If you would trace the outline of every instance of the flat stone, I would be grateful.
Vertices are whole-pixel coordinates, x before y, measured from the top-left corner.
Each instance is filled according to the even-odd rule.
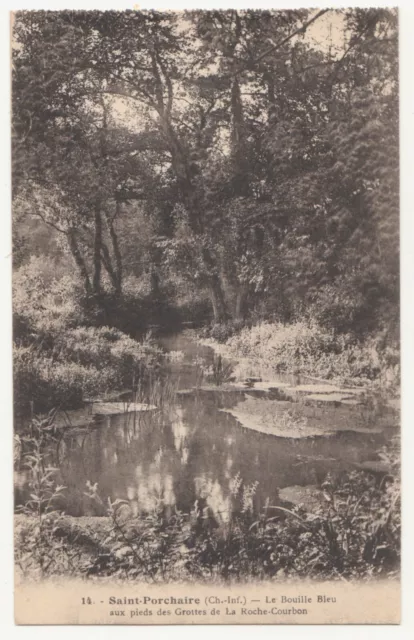
[[[359,433],[370,434],[378,434],[384,431],[384,427],[364,427],[356,424],[351,426],[344,426],[334,427],[334,432],[347,432],[347,431]]]
[[[324,384],[301,384],[303,385],[292,386],[292,390],[296,392],[304,392],[318,394],[327,394],[337,392],[341,392],[340,387],[334,385]]]
[[[116,390],[110,393],[106,394],[102,396],[91,397],[87,397],[83,398],[83,402],[91,404],[116,401],[128,394],[132,394],[132,390],[128,389],[122,390]]]
[[[342,394],[340,393],[334,393],[328,394],[317,393],[304,396],[304,400],[311,400],[325,402],[335,402],[345,404],[355,405],[360,404],[358,400]]]
[[[98,418],[97,414],[93,415],[91,409],[92,404],[85,408],[66,411],[59,411],[54,418],[54,426],[58,428],[67,428],[82,427],[84,428],[94,423]]]
[[[335,412],[325,420],[317,420],[312,416],[307,415],[305,405],[302,412],[290,413],[292,403],[250,396],[249,389],[245,394],[246,400],[231,408],[220,409],[236,418],[242,427],[265,434],[285,438],[297,439],[320,436],[330,436],[340,432],[352,432],[372,434],[380,433],[384,430],[382,426],[373,426],[367,427],[361,424],[356,420],[346,420],[335,419]]]
[[[308,424],[306,419],[294,418],[290,417],[285,411],[280,409],[281,404],[277,401],[261,400],[257,398],[249,397],[246,401],[239,404],[233,408],[219,410],[230,414],[237,419],[241,426],[258,432],[279,437],[297,439],[317,436],[330,435],[333,431],[322,426]]]
[[[386,462],[382,461],[367,461],[360,463],[355,463],[355,466],[359,469],[364,471],[371,472],[377,474],[384,474],[382,475],[392,474],[392,471],[390,467]]]
[[[284,389],[290,388],[291,385],[289,383],[278,380],[266,380],[251,382],[248,380],[245,382],[239,382],[229,383],[238,389],[248,390],[268,391],[274,389],[282,388]]]
[[[139,403],[111,402],[107,402],[105,403],[97,403],[96,405],[92,405],[92,415],[114,415],[126,413],[130,413],[154,411],[158,408],[154,405]]]
[[[140,403],[114,402],[104,402],[100,401],[95,403],[90,403],[85,407],[79,409],[66,411],[59,411],[55,417],[54,422],[55,427],[60,428],[86,427],[98,421],[101,416],[110,415],[115,415],[127,413],[142,413],[156,410],[157,406]]]

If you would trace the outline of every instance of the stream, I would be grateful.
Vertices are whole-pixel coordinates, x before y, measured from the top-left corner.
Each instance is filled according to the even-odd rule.
[[[178,509],[189,512],[198,498],[205,498],[215,514],[226,514],[229,506],[232,482],[237,475],[247,486],[257,482],[253,508],[259,513],[268,499],[271,504],[280,504],[283,490],[293,487],[304,488],[320,484],[329,472],[335,475],[342,471],[361,467],[365,461],[378,461],[377,451],[395,432],[391,417],[384,416],[381,425],[369,426],[363,406],[348,404],[305,401],[302,393],[285,394],[286,387],[294,391],[308,381],[292,376],[279,376],[280,388],[244,388],[239,384],[219,386],[204,384],[195,389],[200,363],[212,364],[214,357],[213,349],[196,343],[184,334],[159,338],[160,345],[173,355],[166,365],[165,378],[178,389],[174,400],[167,412],[126,412],[102,416],[93,421],[85,408],[83,426],[77,418],[76,426],[67,428],[53,453],[53,462],[59,469],[57,481],[65,487],[65,500],[61,507],[68,515],[79,516],[105,515],[106,498],[127,500],[134,515],[146,513],[162,502],[168,510]],[[310,425],[317,424],[317,429],[311,437],[305,432],[298,437],[276,435],[259,431],[231,413],[258,400],[266,407],[281,407],[284,412],[294,409],[295,415],[306,415]],[[21,467],[17,472],[15,495],[16,504],[24,503],[30,492],[26,473]],[[103,504],[98,503],[87,495],[87,483],[97,484]],[[79,416],[76,412],[67,412],[69,423],[71,414]],[[363,421],[363,428],[355,428]]]

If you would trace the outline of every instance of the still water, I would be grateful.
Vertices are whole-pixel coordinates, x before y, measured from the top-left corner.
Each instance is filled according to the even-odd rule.
[[[283,438],[264,434],[242,427],[234,417],[220,409],[237,406],[246,394],[240,391],[223,391],[217,387],[177,395],[169,411],[156,421],[150,413],[105,416],[101,421],[87,429],[69,429],[53,453],[54,462],[59,468],[59,482],[66,487],[64,509],[70,515],[105,515],[105,507],[87,496],[86,483],[98,484],[98,491],[104,503],[110,498],[127,500],[134,514],[147,512],[162,502],[168,508],[189,512],[197,498],[204,497],[216,513],[225,513],[229,503],[232,479],[238,474],[246,485],[257,483],[254,508],[259,512],[268,497],[270,504],[279,504],[278,489],[294,485],[311,485],[321,483],[329,471],[335,473],[351,468],[356,463],[375,458],[375,450],[388,439],[387,431],[380,433],[358,433],[351,431],[340,431],[334,435],[310,438]],[[199,345],[182,335],[161,340],[165,349],[184,353],[184,357],[168,365],[168,377],[180,390],[192,388],[197,374],[197,360],[211,361],[214,353],[210,348]],[[28,491],[25,473],[21,469],[16,486],[16,500],[19,504],[26,499]]]

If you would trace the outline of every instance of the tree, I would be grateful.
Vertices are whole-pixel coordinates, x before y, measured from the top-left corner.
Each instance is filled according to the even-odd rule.
[[[286,320],[311,308],[326,308],[320,301],[333,291],[344,311],[352,308],[353,319],[345,318],[341,326],[361,325],[366,308],[371,308],[379,318],[385,315],[381,300],[394,304],[398,278],[398,219],[397,50],[395,11],[378,9],[337,11],[342,21],[343,49],[314,45],[308,31],[329,11],[201,11],[178,13],[148,12],[25,12],[16,14],[13,85],[14,140],[13,145],[15,215],[36,215],[62,238],[80,274],[88,297],[99,303],[109,289],[120,299],[125,275],[149,272],[154,297],[159,295],[163,273],[173,269],[210,296],[215,322],[273,313]]]
[[[147,174],[135,153],[141,141],[115,124],[111,113],[112,105],[103,92],[101,79],[89,67],[89,56],[93,34],[69,12],[55,13],[35,12],[18,14],[15,26],[16,47],[14,53],[13,121],[15,129],[13,145],[15,207],[18,212],[37,217],[63,236],[81,275],[86,294],[98,300],[102,289],[102,269],[106,270],[115,293],[120,296],[122,288],[122,258],[116,228],[121,209],[121,201],[142,196],[136,188],[136,174]]]

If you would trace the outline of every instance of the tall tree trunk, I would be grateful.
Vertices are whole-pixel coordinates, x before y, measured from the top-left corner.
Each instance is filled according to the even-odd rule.
[[[158,272],[155,266],[151,264],[150,271],[150,280],[151,294],[154,298],[158,298],[160,294],[160,280]]]
[[[155,299],[159,299],[161,291],[160,290],[160,272],[161,256],[161,252],[159,248],[156,244],[155,237],[151,239],[148,254],[150,280],[151,294]]]
[[[275,84],[273,75],[270,71],[264,73],[263,77],[265,84],[267,88],[268,112],[268,116],[269,124],[273,124],[276,114],[276,97]]]
[[[181,194],[183,202],[188,212],[190,227],[195,237],[199,237],[201,244],[203,241],[201,237],[204,232],[204,226],[201,214],[203,197],[194,184],[188,154],[182,145],[171,122],[171,112],[173,101],[173,85],[157,51],[152,54],[152,69],[155,82],[156,99],[160,130],[168,145],[171,155],[173,168]],[[226,305],[220,279],[217,273],[217,263],[209,249],[204,247],[201,252],[201,257],[206,271],[209,284],[215,322],[221,322],[227,319]],[[164,92],[167,97],[167,102],[164,101]]]
[[[245,125],[243,105],[240,87],[239,76],[236,74],[233,79],[231,86],[231,116],[232,120],[231,133],[231,143],[234,166],[234,185],[237,195],[247,196],[249,192],[249,180],[248,161],[246,156],[245,139]],[[228,51],[231,56],[237,57],[236,50],[242,34],[242,24],[238,12],[234,11],[235,26],[234,30],[232,51]]]
[[[244,306],[246,294],[246,289],[244,285],[240,285],[237,291],[236,296],[235,306],[234,319],[237,320],[242,320],[243,316]]]
[[[84,285],[85,293],[89,296],[92,292],[92,288],[87,269],[86,264],[80,251],[77,243],[74,229],[69,229],[67,236],[70,249],[81,276]]]
[[[108,249],[105,243],[102,241],[102,254],[101,252],[102,263],[108,274],[110,278],[111,282],[116,294],[120,294],[118,276],[115,269],[113,267],[111,257]]]
[[[223,289],[221,279],[218,272],[216,261],[210,250],[206,247],[203,247],[201,254],[207,273],[207,279],[213,308],[214,320],[216,322],[225,322],[228,318],[228,313]]]
[[[123,268],[121,251],[120,251],[118,238],[114,226],[113,220],[109,218],[105,212],[105,218],[107,225],[108,230],[112,245],[113,253],[115,260],[115,269],[112,270],[115,276],[113,281],[115,292],[120,295],[122,292]],[[117,200],[115,204],[116,208],[116,215],[119,216],[120,204]]]
[[[201,259],[204,267],[209,288],[215,322],[225,322],[228,317],[224,293],[221,280],[218,274],[218,266],[215,257],[208,247],[202,247],[201,252]],[[176,171],[177,176],[183,201],[189,214],[189,219],[190,227],[195,237],[199,237],[200,244],[203,242],[202,236],[204,232],[204,225],[200,213],[202,206],[200,195],[197,193],[189,175],[188,166],[184,174]]]
[[[93,278],[93,292],[95,295],[99,295],[101,291],[101,270],[102,260],[101,256],[102,246],[102,222],[100,210],[99,205],[96,205],[95,209],[94,220],[95,225],[94,248],[94,252],[93,263],[94,267]]]
[[[231,141],[234,148],[237,152],[243,140],[244,129],[243,131],[244,120],[239,81],[236,76],[233,82],[231,90],[231,107],[233,123],[231,135]]]
[[[213,274],[209,279],[210,295],[213,309],[214,323],[222,323],[228,321],[228,315],[226,305],[222,288],[219,276],[217,274]]]

